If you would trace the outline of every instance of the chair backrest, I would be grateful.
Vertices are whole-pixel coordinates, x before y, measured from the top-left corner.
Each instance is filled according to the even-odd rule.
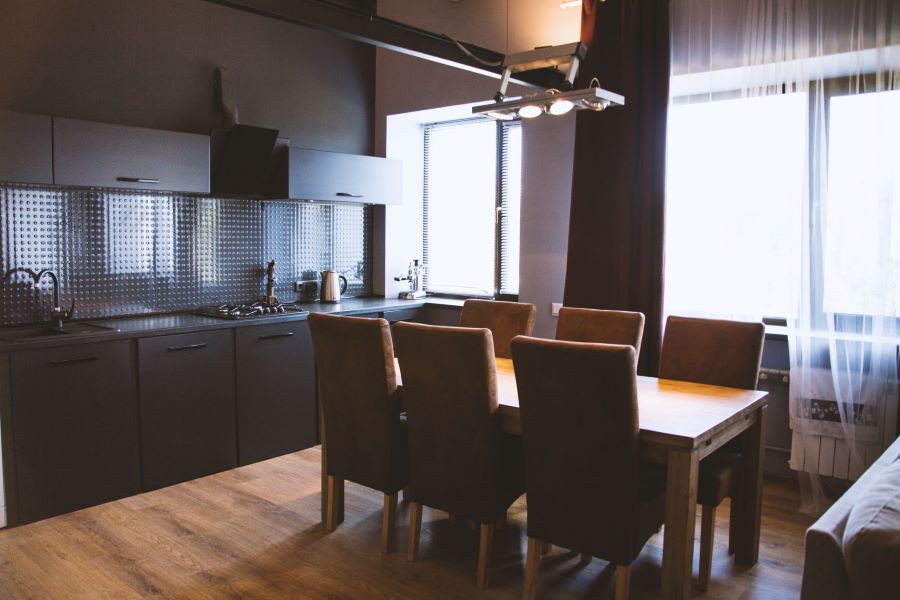
[[[556,335],[557,340],[598,343],[629,345],[635,348],[636,355],[640,356],[640,347],[643,333],[645,318],[643,314],[638,312],[592,309],[587,308],[561,307],[558,315]]]
[[[659,378],[671,379],[746,389],[756,389],[762,353],[765,331],[763,323],[669,316],[667,320],[661,352]]]
[[[489,329],[434,326],[401,322],[393,327],[400,362],[404,402],[407,413],[410,460],[409,496],[411,500],[468,518],[488,518],[492,514],[499,484],[500,436],[494,350]]]
[[[405,463],[405,448],[398,447],[401,407],[397,388],[393,348],[389,323],[384,320],[312,313],[309,318],[315,356],[328,456],[328,474],[390,493],[394,492],[406,482],[406,466],[397,463],[402,459]]]
[[[497,357],[511,358],[510,342],[516,335],[532,335],[536,314],[536,307],[532,304],[514,302],[468,299],[464,303],[460,320],[460,326],[474,328],[487,328],[492,332],[494,348]]]
[[[512,341],[512,346],[521,413],[528,507],[527,518],[528,536],[601,557],[621,565],[631,563],[636,538],[639,470],[639,422],[636,389],[636,353],[632,346],[547,340],[538,338],[520,337]]]

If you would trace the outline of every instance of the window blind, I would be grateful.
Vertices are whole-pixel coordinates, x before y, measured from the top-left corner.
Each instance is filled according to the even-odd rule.
[[[519,249],[519,206],[521,171],[521,127],[519,122],[496,123],[479,118],[428,124],[424,128],[423,187],[423,259],[428,267],[424,279],[425,290],[431,292],[476,296],[514,295],[518,293]]]

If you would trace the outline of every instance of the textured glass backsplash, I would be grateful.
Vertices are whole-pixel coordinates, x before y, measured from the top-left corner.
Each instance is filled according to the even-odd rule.
[[[275,258],[277,267],[276,294],[282,302],[298,299],[292,282],[302,279],[319,279],[319,271],[331,268],[348,277],[348,295],[363,295],[371,292],[371,249],[373,208],[359,205],[338,205],[220,198],[128,190],[50,188],[0,183],[0,240],[3,272],[15,266],[52,269],[60,275],[64,307],[76,298],[76,318],[116,316],[184,310],[221,302],[237,303],[256,300],[265,293],[265,262]],[[46,321],[51,306],[50,281],[46,276],[37,290],[29,277],[20,274],[0,283],[0,325]]]

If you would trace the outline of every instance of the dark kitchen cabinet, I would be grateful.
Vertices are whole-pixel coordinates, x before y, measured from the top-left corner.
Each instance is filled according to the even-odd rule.
[[[130,340],[15,352],[11,356],[11,388],[13,443],[19,523],[26,523],[141,492],[138,423],[138,407],[135,385],[133,347]]]
[[[55,183],[61,185],[160,190],[205,193],[210,191],[210,149],[209,136],[60,118],[53,118],[54,132],[53,151]]]
[[[0,181],[40,184],[53,184],[52,149],[52,132],[51,117],[47,116],[7,111],[0,111]]]
[[[296,148],[291,147],[289,153],[289,195],[291,199],[390,205],[402,203],[402,162],[391,159]]]
[[[144,489],[154,489],[235,467],[237,463],[236,442],[234,353],[232,330],[213,331],[138,339],[140,407]]]
[[[317,410],[314,359],[308,322],[302,321],[240,328],[236,329],[238,444],[240,464],[248,464],[299,450],[317,444]]]

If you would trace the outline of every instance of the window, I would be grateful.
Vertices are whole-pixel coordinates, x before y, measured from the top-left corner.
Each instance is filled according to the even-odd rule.
[[[805,301],[819,314],[898,316],[900,287],[888,283],[900,281],[900,240],[893,232],[900,230],[900,205],[893,201],[900,190],[900,149],[894,141],[900,136],[900,91],[849,93],[846,78],[810,83],[810,92],[670,105],[668,120],[665,297],[665,313],[740,318],[794,318]],[[801,290],[803,260],[810,261],[813,289]],[[824,145],[816,142],[821,106],[825,106]],[[810,193],[810,186],[822,186],[819,195]],[[818,219],[817,201],[825,208]]]
[[[807,161],[806,94],[794,94],[734,99],[670,106],[668,127],[665,270],[665,311],[670,314],[691,314],[741,318],[782,317],[795,313],[799,289],[799,261],[802,239],[802,216]]]
[[[521,125],[517,122],[499,123],[483,119],[465,120],[426,125],[424,133],[424,258],[427,268],[424,283],[429,292],[477,296],[518,295],[519,271],[519,228],[521,173]]]
[[[897,167],[900,163],[900,90],[831,97],[828,124],[829,142],[824,264],[824,311],[832,313],[896,316],[900,303],[900,288],[883,284],[890,281],[900,281],[900,241],[891,233],[900,231],[900,206],[891,200],[900,196],[900,178]]]

